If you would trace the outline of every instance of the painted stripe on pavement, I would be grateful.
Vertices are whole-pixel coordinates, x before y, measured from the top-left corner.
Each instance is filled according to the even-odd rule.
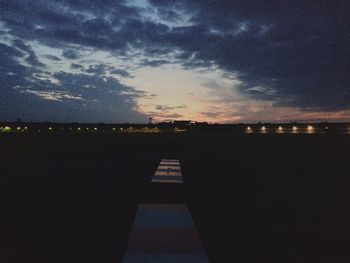
[[[181,170],[180,166],[158,166],[157,172],[158,171],[164,171],[162,170],[166,171],[170,169],[170,170],[175,171],[181,171]]]
[[[154,176],[175,176],[182,177],[182,176],[181,172],[177,171],[161,171],[157,170]]]
[[[191,218],[190,214],[186,205],[178,204],[140,204],[138,208],[134,223],[134,226],[178,226],[176,227],[183,226],[188,227],[193,226],[192,218]]]
[[[204,254],[188,254],[182,255],[180,254],[168,255],[150,254],[152,255],[146,254],[142,254],[140,255],[127,255],[124,259],[124,263],[178,263],[209,263],[207,256]]]
[[[209,262],[202,245],[196,229],[189,211],[187,205],[183,204],[184,199],[183,192],[183,183],[180,165],[178,160],[163,159],[153,177],[151,183],[150,199],[152,203],[140,204],[135,217],[133,227],[129,239],[127,251],[123,263],[139,262],[162,263],[176,263],[178,262],[205,263]],[[171,201],[166,197],[170,195],[176,202]],[[163,201],[167,202],[164,205]]]
[[[166,165],[179,166],[179,163],[173,162],[166,162],[162,161],[161,163],[160,161],[160,165]]]
[[[176,184],[181,184],[183,183],[182,179],[156,179],[152,180],[152,183],[161,183]]]
[[[160,161],[169,162],[177,162],[178,164],[179,160],[175,159],[163,159]]]

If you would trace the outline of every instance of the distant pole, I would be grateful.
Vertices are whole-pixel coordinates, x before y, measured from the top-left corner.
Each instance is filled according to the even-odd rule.
[[[153,118],[151,117],[149,117],[149,124],[152,124],[153,122]]]

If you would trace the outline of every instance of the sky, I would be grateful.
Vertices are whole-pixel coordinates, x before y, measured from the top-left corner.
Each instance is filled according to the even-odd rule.
[[[0,121],[13,121],[19,118],[24,121],[146,123],[151,116],[155,121],[180,120],[205,121],[215,123],[309,121],[350,121],[350,3],[344,0],[323,1],[251,0],[124,0],[0,0]]]

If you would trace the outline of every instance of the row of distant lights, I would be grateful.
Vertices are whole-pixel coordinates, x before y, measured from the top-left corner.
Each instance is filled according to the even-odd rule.
[[[312,132],[314,131],[314,127],[310,125],[308,125],[306,129],[307,129],[308,132]],[[283,132],[284,130],[285,129],[281,126],[280,125],[277,129],[277,132]],[[260,128],[261,132],[267,132],[267,128],[264,126],[263,126]],[[297,132],[299,128],[297,126],[293,126],[292,129],[293,132]],[[253,131],[251,127],[249,125],[246,129],[246,132],[251,132]],[[328,129],[328,127],[325,127],[325,129]]]
[[[3,127],[0,127],[0,129],[8,131],[12,130],[12,128],[7,126]],[[312,131],[314,130],[313,126],[310,125],[306,127],[308,131]],[[267,129],[265,126],[262,126],[260,130],[264,132],[268,130]],[[279,126],[277,130],[282,132],[283,131],[283,127],[281,126]],[[246,131],[252,131],[252,129],[249,125],[246,129]],[[293,131],[297,131],[298,129],[298,127],[294,126],[292,128]],[[51,127],[48,128],[49,132],[55,130]],[[15,129],[19,131],[22,130],[22,128],[21,127],[18,127]],[[23,128],[23,130],[28,130],[28,127],[26,126],[24,127]],[[97,126],[93,128],[91,128],[93,130],[98,130]],[[79,126],[77,129],[78,131],[82,130]],[[129,129],[130,130],[134,128],[131,127],[127,128],[127,130]],[[86,127],[85,129],[88,130],[90,130],[90,128]],[[116,128],[112,128],[113,131],[116,131]],[[121,128],[120,127],[120,131],[122,131],[125,129]],[[60,130],[64,130],[65,129],[61,127]],[[68,129],[72,130],[73,128],[71,127]],[[146,128],[145,126],[145,130],[148,130],[147,126]],[[154,129],[158,129],[156,126]],[[324,128],[327,129],[328,129],[328,127]],[[148,129],[151,130],[153,129]]]
[[[3,127],[0,127],[0,131],[11,131],[12,129],[11,127],[7,126]],[[314,131],[314,127],[310,125],[309,124],[306,128],[307,132],[311,133]],[[259,130],[263,133],[267,132],[267,130],[266,126],[262,126]],[[253,132],[253,129],[249,126],[246,127],[246,132],[249,133]],[[277,129],[277,132],[281,132],[281,134],[284,130],[285,129],[281,126],[280,125]],[[293,126],[292,129],[293,132],[298,132],[299,128],[297,126]],[[151,131],[154,130],[158,130],[157,126],[153,129],[149,129],[146,127],[143,129]],[[28,127],[26,126],[22,128],[24,131],[28,130]],[[16,129],[17,131],[21,131],[22,129],[21,127],[17,127]],[[51,127],[48,128],[49,132],[55,130]],[[92,128],[91,129],[92,130],[96,131],[99,129],[96,127]],[[124,130],[132,130],[135,128],[130,127],[126,129]],[[80,131],[83,129],[79,127],[78,126],[77,130]],[[87,127],[84,129],[89,130],[90,130],[90,128]],[[125,129],[121,128],[118,130],[122,131]],[[113,131],[116,131],[116,128],[112,128]],[[65,129],[61,127],[60,130],[64,130]],[[70,127],[69,129],[71,130],[74,128]],[[326,130],[328,130],[328,127],[325,127]],[[349,129],[350,131],[350,126]],[[42,130],[37,130],[40,131]]]

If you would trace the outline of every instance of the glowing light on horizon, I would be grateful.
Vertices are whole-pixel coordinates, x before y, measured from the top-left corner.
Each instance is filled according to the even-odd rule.
[[[7,126],[5,126],[2,130],[5,132],[9,132],[13,129],[11,127]]]
[[[308,133],[312,133],[314,131],[314,127],[310,125],[307,126],[307,131]]]

